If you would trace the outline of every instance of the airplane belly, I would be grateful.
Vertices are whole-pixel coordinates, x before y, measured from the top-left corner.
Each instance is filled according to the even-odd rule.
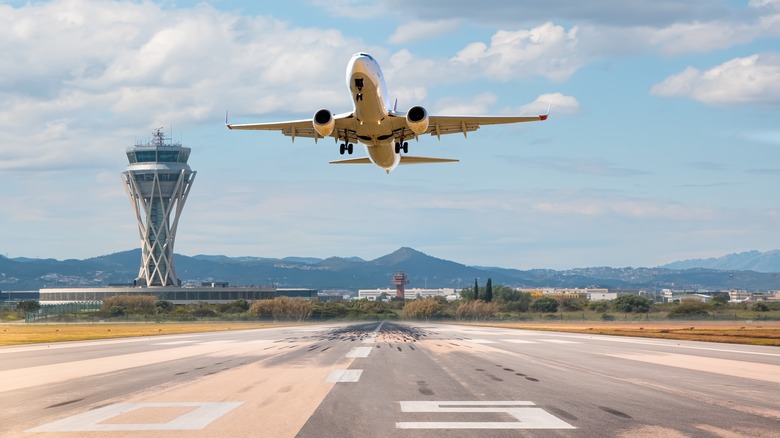
[[[400,160],[400,156],[395,153],[393,144],[391,143],[385,142],[375,146],[367,146],[366,149],[371,161],[377,165],[387,170],[391,170],[397,166]]]

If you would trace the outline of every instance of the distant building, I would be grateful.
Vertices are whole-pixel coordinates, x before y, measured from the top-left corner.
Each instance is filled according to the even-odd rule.
[[[605,289],[601,290],[602,289],[594,290],[596,289],[587,291],[587,296],[589,301],[610,301],[615,299],[619,296],[617,292],[610,292]]]
[[[318,301],[318,291],[313,289],[295,288],[276,288],[275,291],[275,297],[285,297],[292,298],[309,300],[314,301]]]
[[[418,298],[438,297],[442,297],[446,299],[456,299],[456,294],[455,289],[450,288],[430,289],[411,288],[411,289],[404,289],[404,299],[411,300]],[[384,300],[388,300],[396,296],[396,289],[385,288],[387,289],[362,289],[358,291],[358,299],[367,299],[371,301]]]
[[[232,287],[228,286],[208,287],[184,287],[169,286],[165,287],[116,287],[94,288],[45,288],[40,290],[40,304],[57,304],[73,302],[102,301],[109,296],[122,295],[151,295],[163,300],[178,304],[185,304],[201,302],[218,303],[227,303],[242,299],[249,301],[268,299],[273,299],[276,295],[276,290],[271,287]]]

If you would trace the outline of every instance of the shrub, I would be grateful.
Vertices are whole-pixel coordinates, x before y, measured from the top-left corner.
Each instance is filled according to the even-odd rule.
[[[531,310],[535,312],[544,313],[553,313],[557,312],[559,304],[558,301],[553,298],[549,297],[542,297],[539,298],[531,304]]]
[[[437,316],[441,313],[441,306],[439,301],[431,298],[424,299],[417,299],[406,303],[403,309],[404,314],[407,318],[426,319]]]
[[[668,317],[672,319],[677,318],[685,318],[706,317],[710,316],[708,311],[710,307],[705,303],[694,301],[684,301],[673,308],[669,313]]]
[[[485,302],[481,300],[475,300],[462,303],[457,307],[455,314],[458,319],[472,319],[476,320],[485,319],[493,317],[498,310],[498,304],[494,302]]]
[[[755,311],[766,312],[770,311],[770,307],[764,302],[763,301],[759,301],[755,303],[754,303],[751,310]]]
[[[270,317],[276,320],[294,320],[301,321],[310,317],[312,313],[313,305],[310,300],[292,299],[285,297],[277,297],[272,300],[263,300],[255,301],[250,307],[250,312],[254,314],[259,318],[266,318]]]
[[[624,295],[613,300],[612,303],[613,308],[616,312],[631,313],[648,313],[652,305],[652,301],[638,295]]]
[[[116,295],[108,297],[103,300],[103,310],[111,312],[114,307],[123,307],[123,313],[134,314],[153,314],[156,308],[157,298],[153,295]]]
[[[589,309],[594,311],[596,312],[600,312],[604,313],[608,310],[610,306],[608,302],[606,301],[594,301],[589,303]]]

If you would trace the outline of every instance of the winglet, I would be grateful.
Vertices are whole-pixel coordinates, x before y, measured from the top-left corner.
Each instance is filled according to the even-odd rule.
[[[227,128],[232,130],[232,126],[228,123],[228,110],[226,110],[225,123],[225,124]]]
[[[547,111],[546,113],[539,116],[540,120],[542,121],[547,120],[548,117],[550,113],[552,102],[550,100]]]

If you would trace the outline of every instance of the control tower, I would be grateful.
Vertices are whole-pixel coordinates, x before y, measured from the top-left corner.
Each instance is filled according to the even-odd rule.
[[[396,297],[401,299],[405,299],[405,285],[409,284],[409,280],[404,272],[398,271],[393,277],[391,284],[396,285]]]
[[[179,219],[196,174],[187,164],[191,149],[164,137],[162,129],[154,130],[152,142],[145,144],[139,144],[126,150],[129,163],[127,169],[122,174],[122,178],[136,216],[142,247],[142,259],[138,277],[134,282],[136,286],[181,286],[176,274],[173,261],[175,236]]]

